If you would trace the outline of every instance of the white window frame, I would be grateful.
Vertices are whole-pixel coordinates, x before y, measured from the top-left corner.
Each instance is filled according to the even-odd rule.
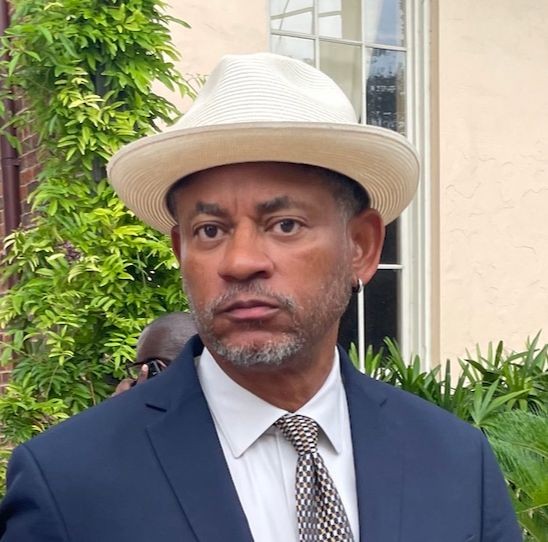
[[[401,346],[406,360],[413,354],[420,354],[423,370],[429,370],[431,366],[432,333],[431,329],[432,277],[431,230],[431,182],[430,155],[431,151],[430,114],[430,0],[407,0],[407,35],[408,51],[407,74],[407,136],[416,147],[421,158],[421,175],[417,194],[408,209],[402,214],[400,236],[401,260],[404,266],[402,279],[401,308],[400,314]]]
[[[394,269],[400,272],[399,326],[400,330],[400,347],[405,360],[416,354],[420,354],[423,370],[430,369],[429,356],[432,342],[431,331],[431,240],[430,129],[430,84],[430,0],[406,0],[406,33],[405,46],[387,45],[321,36],[322,41],[329,41],[362,47],[362,74],[366,72],[366,47],[406,52],[406,123],[407,137],[417,148],[421,157],[421,177],[417,194],[409,208],[401,215],[399,228],[400,264],[380,264],[379,269]],[[313,34],[291,31],[273,31],[269,21],[270,34],[313,40],[315,63],[319,69],[320,45],[318,9],[314,9]],[[358,299],[358,353],[360,369],[364,369],[365,349],[365,334],[364,293],[360,292]],[[362,84],[362,117],[366,119],[366,85]]]

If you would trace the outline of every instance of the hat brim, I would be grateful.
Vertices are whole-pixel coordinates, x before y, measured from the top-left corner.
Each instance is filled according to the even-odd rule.
[[[419,161],[413,146],[401,135],[383,128],[362,125],[284,122],[230,124],[173,130],[138,140],[124,147],[113,156],[108,166],[109,180],[123,202],[143,221],[167,235],[175,224],[166,204],[166,195],[173,184],[182,178],[195,172],[223,165],[248,162],[271,161],[314,165],[333,170],[352,178],[365,188],[370,197],[371,207],[379,211],[386,225],[394,220],[410,202],[415,193],[419,176]]]

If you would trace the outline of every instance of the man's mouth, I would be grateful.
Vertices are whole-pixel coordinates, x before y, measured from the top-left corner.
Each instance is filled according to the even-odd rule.
[[[280,307],[276,301],[270,299],[258,298],[250,298],[231,301],[219,307],[217,313],[227,317],[232,320],[237,321],[263,320],[271,317],[279,311]]]

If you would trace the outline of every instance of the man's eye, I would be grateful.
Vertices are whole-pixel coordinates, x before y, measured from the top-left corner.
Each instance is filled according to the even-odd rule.
[[[297,221],[293,219],[283,219],[276,223],[273,227],[274,232],[287,235],[287,234],[296,233],[303,225]]]
[[[206,224],[196,229],[195,234],[198,237],[203,240],[211,240],[216,239],[221,236],[222,231],[220,227],[216,225],[212,224]]]

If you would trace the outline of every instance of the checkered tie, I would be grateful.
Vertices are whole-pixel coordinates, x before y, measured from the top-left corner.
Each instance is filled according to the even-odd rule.
[[[296,503],[299,538],[299,542],[352,542],[353,538],[348,519],[342,501],[330,476],[324,462],[317,449],[318,437],[318,424],[313,420],[305,416],[297,415],[285,415],[275,422],[274,426],[278,427],[286,439],[291,443],[298,453],[296,472]]]

